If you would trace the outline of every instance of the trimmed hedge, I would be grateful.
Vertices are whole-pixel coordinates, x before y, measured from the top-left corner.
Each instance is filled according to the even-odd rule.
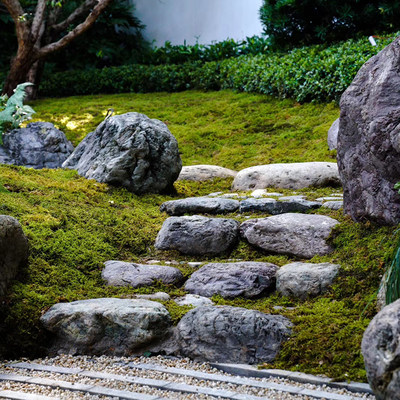
[[[154,92],[161,91],[174,92],[192,89],[215,90],[226,89],[267,94],[282,98],[295,98],[298,102],[313,101],[337,101],[348,86],[361,66],[369,59],[393,40],[397,34],[392,37],[378,40],[378,46],[372,47],[366,38],[357,41],[351,40],[328,47],[314,46],[295,49],[286,54],[275,53],[270,55],[242,56],[221,61],[205,62],[200,61],[175,65],[160,65],[156,66],[134,65],[106,68],[98,70],[72,71],[54,74],[46,79],[40,86],[40,96],[54,97],[103,93],[144,92]]]

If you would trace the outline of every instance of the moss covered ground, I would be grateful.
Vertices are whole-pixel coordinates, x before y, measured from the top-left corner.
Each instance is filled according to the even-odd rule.
[[[112,187],[79,177],[76,172],[68,170],[35,170],[12,166],[0,166],[0,180],[3,188],[0,192],[1,214],[14,215],[21,223],[30,243],[30,262],[20,273],[13,285],[9,296],[0,299],[0,335],[0,354],[5,358],[42,355],[48,340],[39,323],[40,315],[54,303],[100,297],[129,297],[137,293],[150,293],[162,290],[174,297],[185,294],[182,288],[160,284],[140,289],[106,287],[101,278],[102,263],[111,259],[140,262],[156,259],[163,261],[176,260],[186,277],[194,271],[187,265],[187,261],[206,261],[206,258],[187,257],[174,252],[159,252],[152,246],[166,215],[159,212],[159,205],[166,200],[230,190],[231,179],[200,183],[175,182],[176,194],[136,196],[121,188]],[[332,104],[297,104],[292,101],[278,101],[261,96],[225,92],[214,93],[187,92],[178,94],[98,96],[39,101],[33,105],[37,112],[36,119],[51,121],[66,131],[68,137],[76,144],[104,118],[107,108],[112,107],[118,112],[138,111],[167,122],[180,145],[184,164],[209,163],[238,169],[262,163],[291,161],[332,160],[335,154],[327,150],[326,131],[338,114],[338,108]],[[212,299],[219,304],[228,304],[286,315],[295,324],[293,336],[284,345],[274,367],[326,375],[339,379],[366,380],[360,348],[362,334],[375,312],[375,296],[383,270],[396,241],[394,228],[354,223],[337,210],[321,209],[316,212],[338,219],[341,223],[334,231],[330,240],[335,249],[331,255],[312,259],[342,264],[340,275],[331,291],[304,302],[275,294],[253,300],[241,298],[229,300],[216,296]],[[242,242],[227,258],[273,262],[280,266],[295,259],[260,252]],[[189,310],[170,301],[164,303],[168,308],[175,323]],[[331,194],[336,188],[298,190],[310,199]],[[239,215],[229,215],[242,222],[249,215]]]

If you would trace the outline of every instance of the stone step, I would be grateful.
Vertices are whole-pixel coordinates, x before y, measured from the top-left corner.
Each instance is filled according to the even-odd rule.
[[[25,392],[9,390],[0,390],[0,399],[24,400],[60,400],[60,398],[58,397],[52,397],[41,395],[33,394]]]
[[[334,400],[350,400],[354,397],[335,393],[331,393],[324,390],[313,390],[304,388],[297,386],[285,384],[279,384],[272,382],[264,382],[238,376],[229,376],[218,374],[207,373],[180,368],[165,367],[153,364],[141,364],[129,363],[128,366],[134,368],[160,372],[169,374],[180,375],[195,378],[201,380],[215,381],[239,385],[249,386],[253,387],[278,391],[294,395],[299,395],[306,396],[317,399]],[[309,383],[311,383],[323,386],[326,382],[321,380]],[[218,366],[218,364],[213,365]],[[311,377],[318,378],[313,376]]]

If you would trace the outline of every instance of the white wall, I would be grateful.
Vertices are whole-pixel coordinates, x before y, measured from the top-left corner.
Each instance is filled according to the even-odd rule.
[[[262,0],[132,0],[136,8],[136,16],[147,26],[143,36],[150,41],[155,40],[156,46],[162,46],[167,40],[174,44],[183,44],[185,39],[187,44],[193,44],[197,41],[202,44],[209,44],[216,41],[222,41],[228,38],[232,38],[236,40],[244,39],[248,36],[258,35],[262,33],[262,27],[259,17],[259,10],[261,6]]]

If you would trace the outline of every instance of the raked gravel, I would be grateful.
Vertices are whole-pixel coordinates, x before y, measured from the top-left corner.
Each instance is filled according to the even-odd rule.
[[[128,367],[127,363],[142,364],[155,364],[160,366],[187,369],[227,376],[233,376],[213,368],[208,363],[197,363],[186,358],[146,357],[99,357],[62,355],[57,357],[32,360],[19,360],[15,362],[23,361],[40,364],[71,368],[79,368],[85,370],[145,378],[162,380],[223,390],[267,398],[273,400],[312,400],[307,396],[292,395],[285,393],[248,386],[238,385],[229,383],[201,380],[189,377],[148,370],[139,369]],[[54,379],[55,380],[104,386],[110,388],[154,395],[170,399],[177,399],[210,400],[216,397],[200,394],[186,394],[152,388],[150,387],[113,380],[93,379],[77,375],[70,375],[13,368],[7,365],[15,361],[8,361],[0,364],[0,373],[8,373]],[[0,390],[16,390],[43,395],[57,397],[61,399],[100,399],[110,399],[110,397],[92,395],[79,392],[74,392],[40,386],[3,381],[0,381]],[[374,400],[374,396],[368,394],[352,393],[342,389],[336,389],[325,386],[319,386],[312,384],[305,384],[281,378],[250,378],[254,381],[280,383],[305,388],[350,396],[355,399]]]

